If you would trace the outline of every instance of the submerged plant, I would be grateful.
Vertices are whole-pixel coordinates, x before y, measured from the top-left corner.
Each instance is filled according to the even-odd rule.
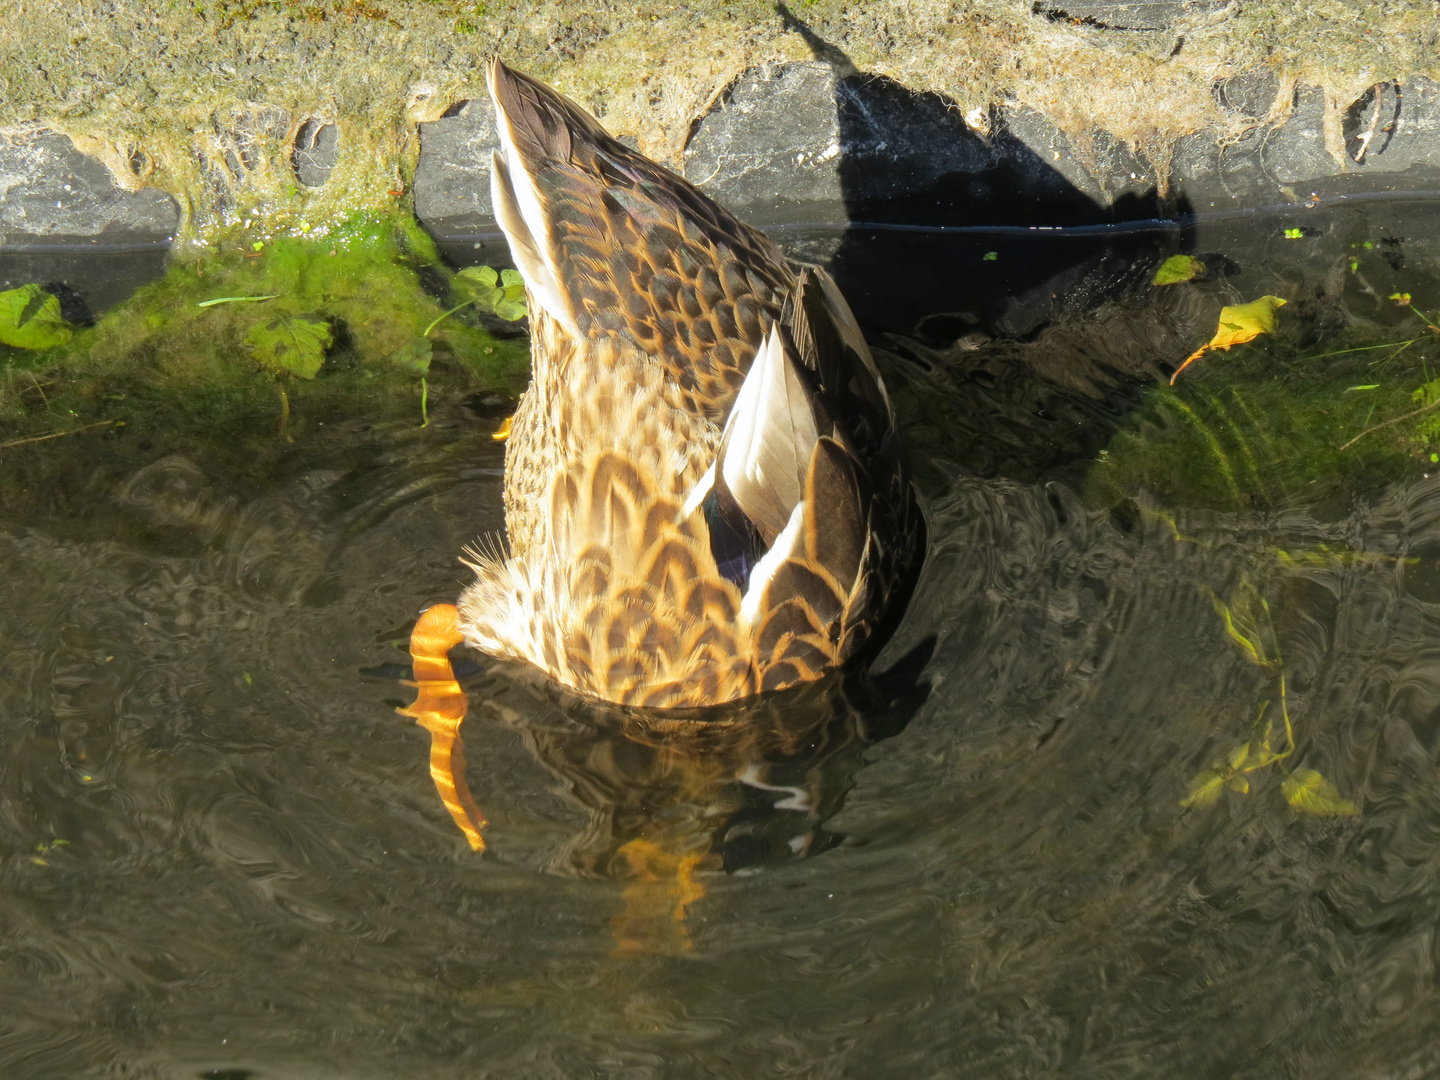
[[[1212,593],[1212,605],[1223,620],[1228,638],[1240,648],[1250,662],[1272,674],[1276,682],[1279,712],[1284,739],[1283,748],[1276,749],[1276,723],[1270,707],[1275,699],[1262,700],[1246,740],[1192,779],[1182,807],[1204,807],[1214,804],[1226,789],[1242,794],[1250,793],[1249,774],[1280,765],[1292,756],[1296,748],[1294,727],[1289,711],[1285,672],[1268,602],[1247,578],[1237,587],[1228,604]],[[1316,769],[1287,772],[1280,788],[1289,805],[1302,812],[1326,816],[1349,816],[1357,812],[1353,801],[1343,798],[1335,787]]]
[[[281,401],[280,434],[288,441],[294,441],[289,432],[289,398],[286,389],[286,381],[291,378],[314,380],[324,362],[326,353],[333,341],[333,331],[328,320],[312,317],[281,317],[254,325],[246,335],[245,343],[252,356],[275,375]]]

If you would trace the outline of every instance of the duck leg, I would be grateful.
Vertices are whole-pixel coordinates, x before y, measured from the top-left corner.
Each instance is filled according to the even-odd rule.
[[[459,731],[467,712],[467,699],[455,678],[448,657],[448,651],[463,640],[458,625],[456,607],[448,604],[436,604],[423,613],[412,632],[410,644],[417,698],[409,707],[397,710],[402,715],[411,717],[431,734],[430,772],[438,794],[473,850],[480,852],[486,849],[482,831],[488,824],[473,799],[466,783],[462,741]]]

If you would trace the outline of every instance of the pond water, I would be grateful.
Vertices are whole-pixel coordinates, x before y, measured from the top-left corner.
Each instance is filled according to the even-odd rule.
[[[3,1077],[1029,1077],[1422,1077],[1440,1069],[1440,474],[1419,416],[1341,443],[1429,402],[1440,337],[1389,295],[1407,291],[1420,312],[1440,310],[1440,202],[1369,202],[1110,229],[913,231],[878,225],[782,236],[797,252],[825,252],[876,344],[915,458],[931,521],[929,554],[907,615],[873,670],[696,721],[604,711],[564,697],[520,669],[454,654],[467,697],[464,778],[487,822],[485,853],[473,853],[430,781],[428,733],[396,709],[413,701],[406,641],[417,611],[463,587],[462,547],[503,527],[496,417],[461,400],[435,403],[431,427],[351,421],[301,433],[277,464],[246,477],[182,446],[113,457],[89,435],[1,451],[54,486],[0,511],[0,1068]],[[1201,359],[1167,390],[1169,370],[1214,331],[1221,307],[1268,294],[1288,298],[1275,334]],[[1205,279],[1152,287],[1156,265],[1178,251],[1200,258]]]

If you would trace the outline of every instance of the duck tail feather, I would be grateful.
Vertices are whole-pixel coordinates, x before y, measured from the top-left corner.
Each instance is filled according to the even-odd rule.
[[[806,468],[819,433],[813,391],[775,326],[769,332],[737,395],[726,424],[717,459],[717,472],[736,502],[769,544],[787,527],[793,509],[803,496]]]

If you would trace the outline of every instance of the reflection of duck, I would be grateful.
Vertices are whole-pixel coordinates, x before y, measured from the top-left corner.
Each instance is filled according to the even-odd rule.
[[[822,269],[791,269],[771,241],[739,222],[683,180],[611,138],[575,103],[494,61],[487,71],[503,150],[493,158],[492,191],[496,213],[528,288],[534,375],[509,432],[504,490],[510,557],[476,555],[477,580],[460,598],[460,628],[467,642],[493,655],[528,661],[581,695],[617,703],[667,707],[710,705],[813,680],[859,653],[899,595],[924,533],[886,391],[848,306]]]
[[[624,880],[623,908],[612,920],[617,952],[683,952],[689,948],[685,909],[705,893],[697,874],[734,871],[816,854],[840,839],[825,828],[851,788],[865,748],[903,728],[930,688],[919,677],[934,642],[925,642],[881,677],[856,675],[795,688],[763,699],[703,710],[643,710],[578,699],[562,692],[526,691],[527,680],[511,682],[508,693],[526,695],[519,708],[490,706],[486,711],[517,729],[527,746],[589,813],[589,823],[556,855],[551,868],[558,872]],[[419,698],[405,711],[432,734],[431,771],[436,787],[455,821],[475,849],[484,850],[484,817],[468,791],[459,732],[468,704],[445,655],[459,640],[452,606],[436,604],[423,615],[410,639]]]

